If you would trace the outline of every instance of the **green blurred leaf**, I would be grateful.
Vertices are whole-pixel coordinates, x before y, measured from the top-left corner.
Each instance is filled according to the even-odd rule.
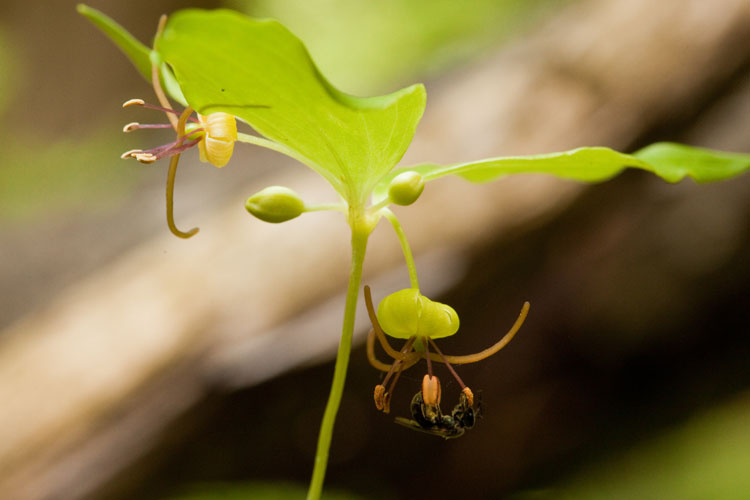
[[[563,152],[529,156],[503,157],[445,166],[433,164],[425,164],[409,167],[392,172],[378,183],[375,193],[376,200],[384,197],[391,179],[403,171],[412,170],[421,173],[426,181],[449,175],[458,175],[470,181],[480,183],[492,181],[509,174],[530,173],[542,173],[585,182],[597,182],[609,179],[628,167],[637,168],[652,172],[669,182],[677,182],[688,176],[699,182],[707,182],[727,179],[750,169],[750,154],[729,153],[671,143],[656,143],[629,155],[602,147],[585,147]]]
[[[739,500],[748,498],[750,482],[750,398],[746,393],[730,403],[693,418],[678,428],[669,431],[658,438],[637,446],[617,457],[598,457],[594,464],[577,474],[576,478],[549,490],[539,492],[527,498],[544,499],[598,500],[663,499],[698,500],[706,499],[727,500]]]
[[[178,12],[171,17],[161,38],[156,41],[157,50],[171,66],[189,103],[202,114],[220,111],[232,113],[248,123],[265,136],[296,151],[309,166],[325,177],[350,204],[361,204],[377,181],[392,169],[401,158],[410,143],[425,106],[425,91],[422,85],[414,85],[388,95],[366,98],[350,96],[334,88],[319,72],[301,41],[275,20],[254,20],[230,10],[206,11],[192,9]]]
[[[472,0],[468,3],[454,0],[337,0],[227,0],[225,4],[255,17],[270,17],[278,20],[303,40],[323,74],[339,88],[360,95],[379,93],[398,82],[409,82],[433,78],[452,67],[480,59],[496,49],[499,42],[518,36],[520,31],[533,25],[537,18],[565,5],[565,0]]]

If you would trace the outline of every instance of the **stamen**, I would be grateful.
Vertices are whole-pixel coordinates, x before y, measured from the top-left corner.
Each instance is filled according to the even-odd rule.
[[[132,106],[145,106],[145,102],[143,99],[135,98],[127,101],[122,104],[122,107],[125,108]]]
[[[471,391],[469,387],[463,387],[462,392],[466,398],[468,403],[469,407],[474,407],[474,396],[472,391]],[[480,394],[481,396],[481,392],[480,390]]]
[[[422,386],[422,395],[424,404],[431,406],[439,406],[441,398],[441,386],[438,377],[428,374],[423,377]]]
[[[388,371],[382,383],[377,385],[375,389],[374,396],[375,404],[377,409],[381,410],[385,413],[389,413],[390,409],[390,399],[393,391],[402,371],[412,365],[407,366],[400,360],[396,360],[393,364],[388,367]],[[405,342],[401,352],[407,352],[411,350],[413,345],[414,337]],[[384,388],[395,371],[395,375],[387,390]],[[368,341],[371,347],[374,342],[371,340]]]
[[[383,399],[383,410],[385,413],[389,413],[390,407],[390,398],[395,388],[395,386],[404,368],[404,363],[400,360],[395,360],[385,377],[382,384],[383,385],[387,384],[389,379],[393,375],[395,369],[395,377],[384,394]],[[409,352],[412,348],[415,337],[411,337],[404,345],[401,351],[403,353]]]
[[[138,161],[145,164],[150,164],[155,162],[158,158],[158,157],[150,153],[142,152],[144,153],[137,153],[132,156]]]
[[[171,128],[171,125],[167,124],[141,124],[137,122],[133,122],[126,124],[123,128],[123,132],[128,133],[136,130],[143,129],[154,129]]]
[[[432,345],[435,349],[441,358],[452,375],[457,381],[462,389],[467,389],[467,387],[447,360],[436,344],[433,339],[430,338],[429,340]],[[473,402],[473,395],[472,400]]]
[[[427,364],[428,370],[428,374],[431,378],[433,376],[432,367],[429,350],[428,343],[429,337],[422,337],[422,343],[424,346],[424,354]]]
[[[127,159],[133,157],[137,153],[141,153],[144,151],[139,149],[138,149],[135,149],[127,151],[121,155],[121,159]]]
[[[199,143],[201,139],[199,138],[175,147],[167,148],[163,149],[160,154],[157,154],[158,158],[170,157],[183,152]],[[178,143],[181,141],[177,141]]]
[[[377,384],[374,390],[374,400],[377,410],[383,410],[385,406],[385,387],[381,384]]]

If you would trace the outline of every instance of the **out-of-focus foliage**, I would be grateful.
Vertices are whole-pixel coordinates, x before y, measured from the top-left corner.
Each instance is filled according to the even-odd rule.
[[[512,34],[519,24],[529,20],[529,15],[542,6],[549,5],[549,0],[474,0],[470,2],[458,2],[454,0],[322,0],[311,2],[304,0],[231,0],[227,5],[257,17],[267,16],[278,19],[305,42],[319,68],[336,86],[348,92],[360,95],[368,95],[389,90],[395,82],[403,84],[416,80],[423,80],[451,65],[462,62]]]
[[[298,500],[306,497],[307,489],[299,485],[284,482],[274,483],[252,482],[254,483],[205,485],[194,489],[176,497],[171,497],[171,500],[245,500],[249,499],[260,500]],[[325,490],[325,500],[362,500],[362,497],[343,492]]]
[[[55,214],[59,210],[68,211],[91,210],[90,201],[97,200],[102,207],[118,201],[139,179],[134,173],[132,168],[116,163],[119,168],[113,168],[113,148],[118,147],[105,133],[97,133],[83,143],[71,137],[41,147],[28,138],[17,137],[5,146],[0,173],[0,213],[5,221],[20,221],[38,216]]]
[[[531,499],[621,500],[640,499],[664,499],[671,498],[685,500],[695,499],[736,500],[746,499],[750,490],[750,409],[750,395],[746,395],[734,401],[695,417],[671,432],[660,436],[649,443],[636,447],[623,455],[609,458],[580,473],[577,478],[557,488],[522,496]]]

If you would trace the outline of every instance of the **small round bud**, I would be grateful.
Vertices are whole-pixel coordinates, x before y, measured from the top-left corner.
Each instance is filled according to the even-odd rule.
[[[305,210],[305,205],[297,193],[290,189],[282,186],[270,186],[260,191],[247,199],[245,206],[248,211],[257,218],[266,222],[275,223],[281,223],[295,218],[302,214]]]
[[[378,306],[377,316],[384,332],[392,337],[406,339],[416,336],[426,336],[432,338],[440,338],[450,336],[456,333],[459,327],[459,319],[455,310],[450,306],[431,300],[420,293],[418,289],[408,288],[394,293],[384,298]]]
[[[388,194],[390,200],[395,204],[405,206],[414,203],[420,196],[424,189],[425,183],[423,177],[418,173],[414,171],[407,171],[396,176],[390,183]]]

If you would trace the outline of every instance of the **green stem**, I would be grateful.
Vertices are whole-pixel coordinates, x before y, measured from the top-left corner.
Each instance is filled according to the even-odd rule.
[[[352,254],[349,283],[347,291],[345,310],[341,337],[336,360],[333,379],[328,401],[321,424],[318,440],[313,472],[308,492],[307,500],[320,500],[335,420],[340,404],[343,392],[350,355],[353,335],[355,315],[368,237],[372,228],[367,226],[365,222],[357,218],[351,220],[352,236],[351,242]]]
[[[416,268],[412,253],[408,241],[401,225],[394,213],[387,209],[382,209],[381,212],[392,224],[401,244],[409,274],[411,285],[412,288],[419,289]]]
[[[345,213],[349,210],[347,206],[343,201],[338,203],[327,203],[315,204],[311,205],[305,204],[305,212],[322,211],[336,211]]]

